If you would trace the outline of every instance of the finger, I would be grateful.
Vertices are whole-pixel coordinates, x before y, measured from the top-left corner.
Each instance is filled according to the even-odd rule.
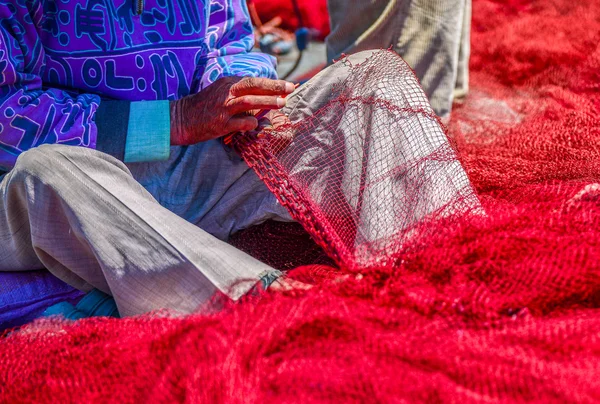
[[[255,117],[251,116],[235,116],[230,118],[226,125],[225,124],[225,129],[226,133],[239,132],[245,132],[253,130],[258,126],[258,121]]]
[[[259,137],[263,137],[262,132],[266,130],[271,130],[276,129],[268,118],[263,118],[258,120],[258,126],[251,132],[253,133]]]
[[[258,120],[258,124],[257,126],[252,132],[257,135],[264,130],[268,128],[272,128],[272,125],[269,119],[265,118],[263,118]]]
[[[283,291],[281,292],[296,290],[309,290],[313,286],[308,284],[288,278],[279,277],[269,286],[269,290],[278,291]]]
[[[276,110],[270,110],[266,117],[259,119],[259,123],[257,127],[254,131],[259,137],[264,137],[263,131],[266,129],[271,130],[277,130],[292,123],[287,116],[283,112]]]
[[[286,95],[291,93],[294,91],[295,87],[293,83],[281,80],[275,80],[264,78],[244,78],[233,85],[230,89],[230,94],[235,97],[238,97],[246,95]]]
[[[288,117],[283,113],[279,111],[273,111],[269,117],[271,124],[272,125],[274,129],[276,129],[280,127],[291,123]]]
[[[266,96],[248,95],[231,99],[227,104],[228,112],[234,115],[255,110],[268,109],[266,110],[282,108],[286,104],[286,100],[284,98],[277,96]]]
[[[280,26],[282,22],[282,18],[278,16],[275,17],[264,24],[263,24],[262,28],[266,29],[266,30],[274,28]]]

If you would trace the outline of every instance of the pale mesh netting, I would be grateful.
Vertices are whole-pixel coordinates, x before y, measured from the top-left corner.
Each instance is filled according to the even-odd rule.
[[[238,137],[236,146],[242,156],[296,219],[340,266],[346,269],[357,270],[391,264],[401,253],[405,239],[424,223],[450,215],[462,215],[473,212],[482,213],[478,200],[453,148],[410,67],[392,51],[378,51],[360,64],[345,58],[338,63],[348,64],[349,76],[335,84],[329,101],[312,115],[288,127],[269,132],[266,138]],[[281,139],[293,139],[290,144],[282,145]],[[254,246],[261,241],[258,237],[249,241]],[[234,243],[241,245],[238,235]]]
[[[0,402],[76,401],[265,403],[270,402],[595,402],[600,400],[600,25],[600,3],[596,0],[473,0],[472,94],[454,109],[448,132],[452,148],[401,61],[373,64],[376,58],[356,69],[325,108],[287,130],[297,134],[293,144],[270,154],[268,140],[246,140],[238,147],[301,224],[266,223],[237,235],[231,242],[279,268],[292,268],[290,276],[315,286],[309,290],[269,294],[224,305],[220,311],[177,319],[154,315],[123,319],[89,319],[76,322],[40,321],[0,338]]]

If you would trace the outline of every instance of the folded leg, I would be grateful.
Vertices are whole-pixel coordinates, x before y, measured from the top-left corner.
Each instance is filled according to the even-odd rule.
[[[82,290],[97,288],[114,296],[121,315],[133,315],[167,307],[185,313],[191,312],[220,290],[235,299],[241,296],[267,271],[271,268],[216,238],[163,207],[134,178],[124,164],[108,155],[93,150],[70,146],[44,145],[26,152],[20,156],[15,167],[3,179],[0,185],[0,271],[41,269],[46,268],[60,279]]]

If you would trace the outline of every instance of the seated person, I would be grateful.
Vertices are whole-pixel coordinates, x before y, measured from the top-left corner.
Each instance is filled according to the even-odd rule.
[[[40,0],[0,4],[0,166],[6,171],[0,182],[0,271],[46,270],[84,292],[95,288],[113,296],[122,317],[166,308],[189,314],[219,290],[236,300],[253,286],[243,280],[273,280],[278,272],[224,242],[232,233],[267,220],[292,221],[288,213],[252,170],[220,139],[227,134],[261,129],[253,111],[269,109],[268,120],[275,127],[310,116],[331,97],[331,89],[350,72],[345,64],[328,68],[294,92],[294,84],[277,80],[272,57],[250,52],[254,41],[244,0],[147,1],[121,0],[102,2],[91,0],[60,1]],[[357,63],[369,56],[365,52],[352,56]],[[428,142],[426,130],[414,142]]]
[[[370,49],[386,49],[391,47],[413,68],[423,87],[435,112],[444,119],[449,118],[453,100],[466,96],[468,89],[468,66],[470,54],[471,0],[376,0],[356,2],[348,0],[327,0],[331,23],[331,33],[326,39],[328,60],[339,59],[342,54],[350,54]]]

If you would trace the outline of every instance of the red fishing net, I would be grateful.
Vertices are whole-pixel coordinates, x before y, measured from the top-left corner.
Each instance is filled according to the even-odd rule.
[[[297,12],[301,14],[303,24],[308,28],[312,29],[317,39],[323,39],[330,33],[329,20],[329,16],[327,8],[327,0],[252,0],[248,3],[254,4],[262,23],[266,23],[271,20],[277,17],[281,17],[281,28],[294,31],[301,27]],[[294,1],[297,3],[298,11],[295,10]]]
[[[218,312],[175,319],[164,316],[35,323],[0,340],[0,401],[76,401],[303,402],[490,401],[587,402],[600,400],[600,160],[600,4],[595,0],[495,1],[474,1],[472,88],[469,98],[455,108],[449,127],[450,143],[404,64],[385,50],[349,68],[348,78],[333,90],[334,96],[314,114],[275,135],[295,134],[293,142],[283,147],[272,139],[238,139],[239,150],[322,249],[295,225],[267,224],[237,236],[233,243],[282,268],[315,262],[329,266],[306,266],[290,272],[317,285],[308,291],[269,293],[259,299],[249,297]]]

